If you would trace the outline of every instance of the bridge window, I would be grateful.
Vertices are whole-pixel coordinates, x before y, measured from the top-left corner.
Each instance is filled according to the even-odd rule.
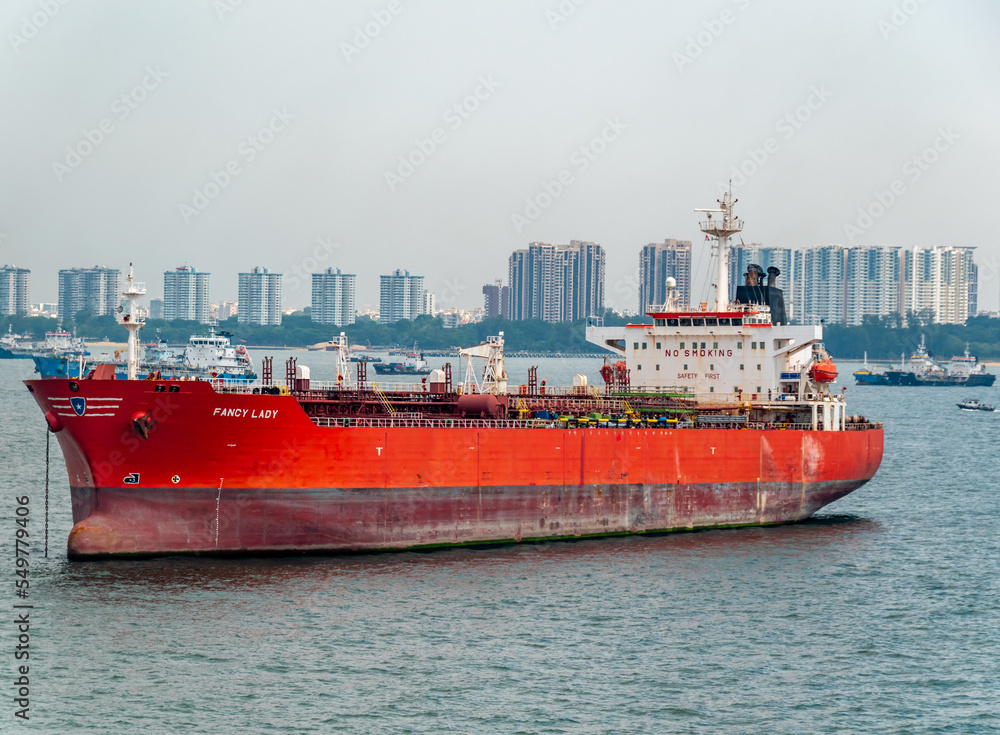
[[[718,322],[720,326],[729,326],[730,324],[730,319],[728,318],[719,318]]]
[[[689,318],[683,318],[679,319],[679,326],[692,326],[692,320]]]
[[[667,319],[667,326],[677,327],[679,324],[678,319],[674,318],[670,318],[672,319]]]
[[[661,326],[661,327],[666,325],[666,320],[664,319],[654,319],[654,325],[657,326]]]
[[[718,324],[718,319],[716,318],[706,318],[706,326],[717,326]]]
[[[744,323],[741,317],[736,317],[731,319],[731,322],[732,326],[740,326]]]
[[[705,326],[705,319],[703,318],[693,318],[692,321],[692,326]]]

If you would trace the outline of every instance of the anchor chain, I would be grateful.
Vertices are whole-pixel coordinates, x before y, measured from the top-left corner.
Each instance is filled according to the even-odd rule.
[[[44,536],[44,557],[48,558],[49,505],[50,445],[50,429],[46,425],[46,461],[45,484]]]

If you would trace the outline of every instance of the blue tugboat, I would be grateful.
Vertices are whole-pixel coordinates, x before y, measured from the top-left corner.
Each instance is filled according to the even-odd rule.
[[[885,373],[879,373],[869,369],[867,359],[867,354],[865,351],[864,358],[864,364],[862,369],[853,372],[857,385],[890,385],[890,382]]]

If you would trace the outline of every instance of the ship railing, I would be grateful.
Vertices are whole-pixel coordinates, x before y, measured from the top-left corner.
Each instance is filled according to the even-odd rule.
[[[329,417],[315,416],[311,418],[315,425],[322,427],[330,427],[403,428],[537,428],[549,426],[555,427],[559,422],[540,419],[479,419],[457,418],[431,418],[416,414],[400,414],[392,418],[343,417]]]
[[[210,381],[216,392],[221,393],[251,394],[255,392],[259,393],[263,383],[258,379],[253,381],[237,379],[214,379]]]
[[[599,426],[595,423],[589,427],[573,425],[568,427],[562,421],[542,419],[485,419],[426,417],[421,414],[400,414],[393,418],[347,417],[335,417],[315,416],[310,418],[316,426],[332,428],[471,428],[506,428],[517,429],[538,428],[569,428],[583,430],[590,428],[601,428],[624,429],[618,425]],[[726,428],[730,429],[812,431],[812,425],[808,423],[778,422],[769,423],[745,421],[731,416],[732,421],[724,421],[725,417],[718,417],[719,420],[694,423],[686,422],[660,427],[653,424],[632,424],[628,428],[653,429],[657,428],[698,430]],[[882,424],[878,422],[848,423],[844,429],[851,431],[882,429]]]

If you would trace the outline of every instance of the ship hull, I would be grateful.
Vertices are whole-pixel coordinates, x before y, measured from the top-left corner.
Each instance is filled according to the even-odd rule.
[[[855,372],[854,375],[857,385],[889,385],[891,384],[888,378],[883,374],[867,372]]]
[[[948,377],[929,379],[922,379],[910,372],[889,371],[885,373],[887,384],[899,387],[988,387],[993,385],[996,379],[996,375],[988,373],[972,375],[965,377]]]
[[[697,428],[527,428],[524,424],[464,421],[445,427],[386,425],[320,426],[309,419],[293,396],[219,394],[202,382],[115,381],[26,381],[62,448],[72,491],[74,525],[67,550],[73,559],[184,554],[220,555],[361,552],[798,522],[870,480],[880,464],[883,446],[882,428],[833,431]],[[137,419],[146,423],[145,438],[136,430]]]
[[[5,348],[0,348],[0,359],[30,359],[31,355],[26,351],[15,351]]]
[[[800,521],[864,483],[856,481],[830,481],[800,484],[771,482],[562,486],[425,487],[395,488],[390,494],[379,488],[192,490],[150,488],[139,490],[72,488],[73,508],[85,509],[69,536],[68,555],[73,559],[190,554],[201,555],[290,554],[366,552],[477,545],[778,524]]]

